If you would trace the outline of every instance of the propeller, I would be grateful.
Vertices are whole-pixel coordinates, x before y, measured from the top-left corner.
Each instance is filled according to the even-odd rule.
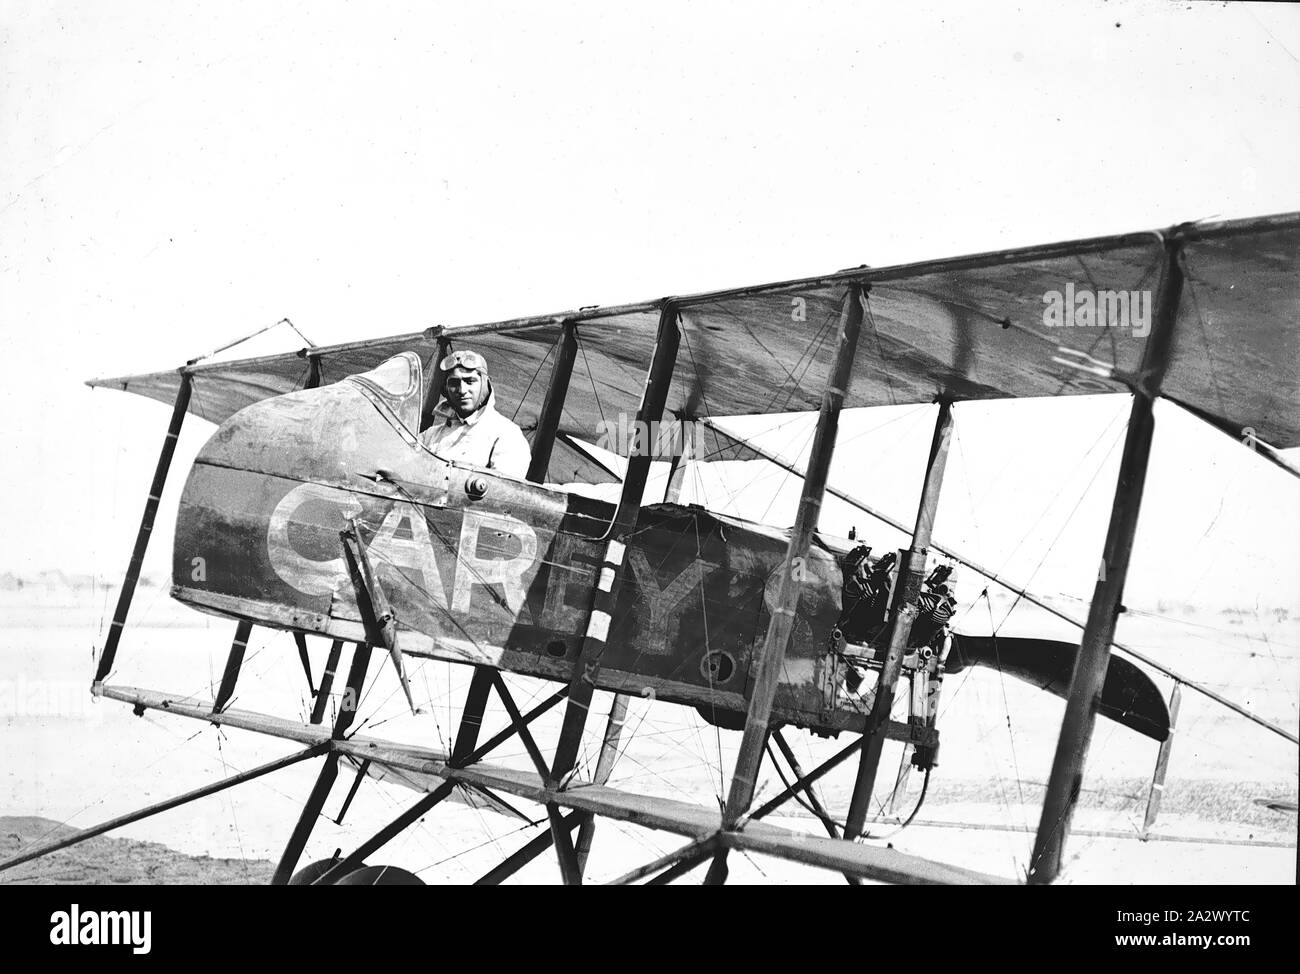
[[[968,635],[955,633],[944,671],[949,674],[959,672],[969,666],[992,667],[1064,699],[1068,696],[1078,646],[1073,643],[1049,639]],[[1122,657],[1111,656],[1099,704],[1099,713],[1154,740],[1164,741],[1170,734],[1170,720],[1167,705],[1157,686],[1143,670]]]

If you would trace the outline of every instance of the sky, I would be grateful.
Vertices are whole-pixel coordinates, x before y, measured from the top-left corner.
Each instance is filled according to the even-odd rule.
[[[317,344],[814,274],[863,263],[881,265],[1210,219],[1300,210],[1300,8],[1279,5],[1141,2],[871,4],[658,3],[631,10],[595,4],[74,3],[0,1],[0,320],[7,353],[0,446],[9,512],[0,571],[65,570],[113,575],[124,570],[169,410],[160,404],[82,385],[89,377],[167,369],[286,316]],[[1067,596],[1087,595],[1102,545],[1127,404],[1111,397],[1050,404],[964,404],[937,535]],[[1300,483],[1163,403],[1130,587],[1136,596],[1300,606]],[[863,489],[895,517],[911,519],[933,412],[848,416],[834,482]],[[183,435],[145,570],[166,574],[175,503],[184,471],[213,427],[192,418]],[[788,477],[746,488],[746,515],[793,519]],[[795,453],[812,428],[766,416],[748,431]],[[302,343],[281,326],[246,349],[291,349]],[[870,520],[831,506],[827,527]]]

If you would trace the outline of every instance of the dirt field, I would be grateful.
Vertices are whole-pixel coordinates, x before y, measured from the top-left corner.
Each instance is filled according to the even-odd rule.
[[[189,856],[155,842],[100,836],[68,849],[55,852],[39,860],[20,865],[0,876],[0,883],[97,885],[140,884],[234,885],[269,882],[275,865],[266,861]],[[0,821],[0,858],[7,858],[32,845],[54,841],[76,831],[51,820],[35,817],[2,817]]]
[[[122,706],[89,698],[92,646],[101,643],[115,591],[29,592],[0,595],[0,721],[5,741],[0,764],[0,853],[6,857],[57,827],[84,827],[289,753],[284,743],[151,712],[138,719]],[[1062,881],[1072,883],[1295,883],[1296,815],[1272,806],[1297,800],[1297,756],[1292,744],[1194,693],[1185,692],[1162,810],[1154,829],[1143,839],[1142,826],[1156,744],[1105,720],[1098,724]],[[907,852],[1016,879],[1023,877],[1064,704],[1030,687],[980,671],[951,677],[944,689],[941,756],[915,824],[899,833],[886,814],[872,834]],[[308,762],[156,817],[1,876],[3,882],[265,883],[316,775]],[[1290,620],[1202,615],[1173,622],[1126,616],[1121,637],[1295,733],[1300,629]],[[629,790],[714,804],[725,783],[740,735],[717,730],[681,708],[635,700],[627,724],[630,739],[611,782]],[[139,592],[112,682],[211,697],[234,625],[180,608],[156,588]],[[458,802],[447,802],[370,860],[410,868],[429,882],[470,882],[528,840],[542,826]],[[445,663],[415,665],[412,685],[432,706],[423,718],[405,714],[391,666],[372,664],[372,678],[361,705],[362,733],[442,747],[451,735],[469,673]],[[288,635],[255,630],[235,706],[293,717],[306,713],[305,678]],[[303,863],[355,845],[416,800],[413,791],[365,781],[341,826],[334,823],[352,778],[345,770],[312,834]],[[597,830],[588,876],[605,881],[685,843],[678,837],[602,820]],[[732,856],[732,882],[844,882],[840,877],[764,857]],[[793,732],[789,738],[806,770],[846,744]],[[847,766],[825,779],[821,797],[842,815],[853,781]],[[553,883],[560,878],[552,857],[544,856],[514,877],[518,882]],[[1017,611],[1004,631],[1069,632],[1049,620]],[[910,814],[920,794],[920,775],[911,775],[894,803],[894,815]],[[551,692],[547,684],[511,679],[521,708]],[[900,753],[887,749],[877,799],[888,801]],[[593,762],[607,701],[600,701],[583,758]],[[492,760],[523,767],[529,762],[519,744],[506,744]],[[796,807],[773,823],[819,831],[810,817]],[[544,750],[556,735],[558,709],[534,731]],[[759,785],[760,798],[783,787],[768,766]],[[326,645],[313,640],[313,666],[318,676]]]

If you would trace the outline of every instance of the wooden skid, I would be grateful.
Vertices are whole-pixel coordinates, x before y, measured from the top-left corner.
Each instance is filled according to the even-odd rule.
[[[220,725],[244,729],[305,744],[329,743],[335,753],[451,782],[483,787],[536,802],[581,811],[699,840],[719,833],[722,825],[720,810],[659,797],[640,795],[597,784],[575,783],[563,791],[547,786],[536,772],[479,763],[461,770],[448,766],[449,754],[439,750],[360,737],[330,741],[329,729],[238,709],[212,714],[210,701],[130,687],[103,686],[96,689],[99,695],[141,708],[159,710]],[[947,865],[887,849],[824,838],[751,820],[741,831],[721,833],[720,840],[729,848],[742,849],[883,882],[914,884],[1010,884],[1007,879]]]

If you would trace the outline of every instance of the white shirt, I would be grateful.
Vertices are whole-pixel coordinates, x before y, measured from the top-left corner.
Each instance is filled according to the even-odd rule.
[[[442,459],[493,470],[520,479],[525,479],[531,458],[530,446],[519,427],[496,411],[494,403],[494,390],[490,390],[484,405],[464,419],[460,418],[444,399],[435,407],[433,424],[421,434],[421,442]]]

